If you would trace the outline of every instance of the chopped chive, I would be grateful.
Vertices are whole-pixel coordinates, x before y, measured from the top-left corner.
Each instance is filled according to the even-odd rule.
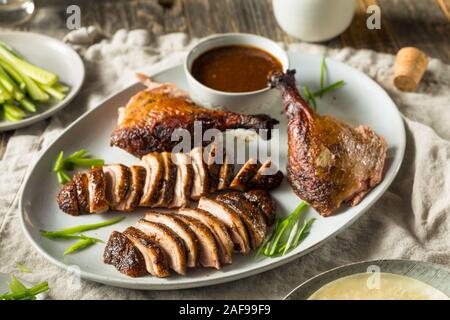
[[[320,81],[320,89],[321,91],[324,87],[325,82],[326,64],[326,51],[325,51],[322,58],[321,68]]]
[[[64,153],[65,152],[61,151],[59,153],[56,161],[53,168],[53,171],[56,172],[60,171],[62,169],[63,161],[63,157]]]
[[[79,166],[86,167],[92,167],[103,166],[104,164],[104,160],[100,159],[92,159],[78,158],[80,159],[75,159],[71,160],[72,163]]]
[[[317,111],[317,104],[314,95],[310,89],[309,86],[306,86],[302,89],[304,89],[304,93],[307,100],[311,105],[313,107],[314,111]]]

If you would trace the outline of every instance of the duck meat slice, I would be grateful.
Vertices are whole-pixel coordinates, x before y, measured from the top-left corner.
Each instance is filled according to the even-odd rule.
[[[106,197],[111,207],[115,206],[125,199],[126,196],[130,187],[130,176],[131,176],[129,168],[127,166],[120,164],[111,164],[103,166],[103,170],[105,179],[106,187]]]
[[[172,202],[174,194],[174,188],[176,180],[177,170],[176,166],[172,163],[171,156],[171,152],[162,152],[161,155],[164,167],[163,171],[164,171],[160,193],[158,201],[151,207],[168,207],[171,202]]]
[[[89,203],[89,209],[90,213],[101,213],[107,211],[109,208],[109,204],[106,198],[106,186],[105,179],[102,167],[92,167],[87,174],[88,176]]]
[[[81,214],[85,213],[89,213],[89,198],[88,179],[87,175],[84,173],[78,173],[73,176],[73,179],[72,179],[76,186],[76,190],[79,209]]]
[[[146,171],[146,176],[144,188],[143,195],[140,201],[140,206],[148,207],[153,205],[159,199],[161,188],[163,183],[164,175],[164,164],[160,153],[154,152],[142,157],[142,164]]]
[[[178,214],[191,217],[196,219],[203,223],[206,227],[207,226],[214,236],[216,240],[218,246],[220,261],[223,264],[231,264],[234,247],[231,237],[224,223],[214,216],[208,212],[201,209],[191,209],[185,208],[179,210]]]
[[[213,193],[217,190],[219,182],[220,174],[221,167],[223,162],[223,151],[220,151],[216,143],[212,143],[206,147],[207,154],[206,157],[206,162],[208,174],[209,174],[210,188],[209,193]]]
[[[276,214],[276,202],[272,198],[268,192],[264,190],[250,190],[242,194],[247,200],[256,206],[263,212],[267,226],[271,226],[274,223]]]
[[[169,228],[177,234],[183,241],[186,249],[187,265],[189,267],[196,267],[198,264],[198,241],[196,236],[194,232],[183,221],[172,214],[167,213],[157,212],[151,211],[146,214],[145,219],[150,222],[163,224]]]
[[[191,191],[191,199],[198,200],[202,196],[209,194],[210,186],[210,181],[207,167],[203,159],[203,147],[197,147],[191,150],[190,155],[193,167],[194,173],[193,185]]]
[[[148,236],[140,230],[134,227],[128,227],[123,233],[133,244],[141,253],[145,261],[146,269],[151,275],[158,277],[166,277],[170,275],[168,263],[165,255],[159,246]]]
[[[252,178],[256,173],[261,166],[261,164],[256,160],[252,158],[251,158],[243,165],[231,182],[229,186],[230,189],[232,189],[241,191],[245,191],[247,189],[247,185]]]
[[[218,247],[217,243],[213,234],[210,229],[197,219],[188,216],[178,215],[176,216],[186,223],[196,235],[198,240],[199,256],[199,262],[201,266],[206,267],[212,267],[218,270],[221,268]]]
[[[245,254],[250,251],[250,241],[248,233],[244,224],[238,214],[227,206],[215,200],[204,197],[201,197],[197,208],[207,211],[220,220],[226,225],[229,231],[234,244],[241,253]]]
[[[264,240],[267,232],[267,225],[263,213],[256,207],[246,200],[242,193],[238,192],[230,192],[225,194],[219,195],[216,200],[226,205],[231,209],[235,211],[240,217],[244,223],[251,237],[252,249],[259,247]]]
[[[165,254],[169,263],[170,268],[180,275],[185,275],[187,265],[186,260],[186,252],[183,240],[171,229],[163,224],[151,222],[144,219],[140,219],[137,224],[136,227],[142,231],[158,244]]]
[[[262,165],[256,173],[250,180],[247,185],[247,189],[254,189],[271,190],[276,188],[280,185],[283,180],[284,176],[282,172],[274,168],[271,160],[266,160]]]
[[[218,190],[224,190],[228,189],[230,184],[233,179],[235,167],[234,166],[234,160],[225,149],[224,152],[224,158],[223,163],[220,169],[219,175]]]
[[[114,265],[119,272],[131,277],[139,277],[147,274],[146,266],[144,258],[141,253],[125,235],[117,231],[113,231],[110,236],[105,248],[103,256],[104,263]]]
[[[57,198],[57,202],[60,209],[64,212],[68,214],[76,216],[80,215],[80,212],[77,197],[77,191],[76,186],[73,179],[65,184],[58,194]]]
[[[185,207],[189,205],[190,201],[190,197],[193,177],[194,175],[190,157],[185,154],[181,153],[172,153],[172,159],[177,168],[176,181],[174,189],[174,195],[172,203],[168,207],[173,208]]]
[[[132,166],[129,168],[130,174],[130,185],[128,191],[126,195],[122,201],[116,205],[111,208],[114,210],[119,211],[123,211],[127,212],[134,211],[138,206],[143,193],[145,183],[146,175],[146,169],[141,166]]]

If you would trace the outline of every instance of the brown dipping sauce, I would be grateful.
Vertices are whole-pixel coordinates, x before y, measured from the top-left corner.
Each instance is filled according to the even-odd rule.
[[[203,84],[210,88],[221,91],[230,92],[247,92],[256,91],[267,87],[267,77],[271,70],[275,70],[282,71],[282,65],[280,61],[269,53],[258,48],[246,46],[233,45],[215,48],[207,51],[194,60],[191,70],[193,77]]]

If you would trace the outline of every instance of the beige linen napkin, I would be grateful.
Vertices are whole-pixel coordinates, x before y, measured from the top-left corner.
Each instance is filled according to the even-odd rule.
[[[349,228],[310,254],[269,272],[230,283],[202,288],[172,291],[141,291],[115,288],[88,281],[79,281],[73,275],[52,265],[36,252],[25,238],[19,225],[18,195],[30,164],[35,161],[41,149],[46,146],[74,119],[106,97],[133,81],[134,70],[154,71],[179,63],[192,41],[180,33],[167,35],[153,40],[145,30],[119,31],[111,38],[105,38],[94,28],[83,28],[68,35],[65,40],[74,46],[84,58],[87,74],[86,82],[76,100],[52,119],[15,132],[0,163],[0,272],[12,272],[29,281],[50,281],[50,298],[61,299],[224,299],[281,299],[298,284],[312,276],[336,266],[368,259],[399,258],[429,261],[450,266],[450,66],[432,58],[428,70],[416,93],[401,93],[392,86],[392,69],[395,60],[394,56],[366,50],[341,49],[328,51],[330,56],[363,71],[379,83],[395,101],[404,118],[407,135],[406,153],[400,172],[389,189],[369,211]],[[304,52],[323,52],[324,47],[307,44],[292,44],[286,49]],[[18,271],[15,262],[23,263],[34,272],[25,275]]]

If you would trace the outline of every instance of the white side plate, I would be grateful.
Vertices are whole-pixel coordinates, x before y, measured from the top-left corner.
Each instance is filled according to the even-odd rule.
[[[69,86],[70,90],[62,102],[54,100],[48,104],[44,105],[38,107],[36,112],[32,114],[27,113],[28,117],[16,122],[11,122],[4,120],[0,120],[0,131],[12,130],[24,127],[45,119],[49,117],[64,107],[74,98],[81,88],[84,80],[85,74],[84,64],[79,56],[72,48],[60,41],[50,37],[39,34],[26,32],[0,32],[0,40],[6,43],[17,51],[29,61],[34,64],[58,75],[61,82]]]
[[[112,213],[75,217],[64,214],[57,207],[56,196],[60,187],[51,171],[54,160],[60,150],[71,152],[83,148],[90,150],[95,156],[102,157],[108,163],[137,164],[138,160],[121,150],[109,147],[109,137],[115,126],[117,115],[117,107],[124,106],[132,95],[143,88],[141,84],[136,84],[109,98],[93,110],[84,115],[73,124],[44,152],[31,171],[24,188],[20,202],[22,226],[27,237],[39,252],[52,262],[63,268],[73,265],[78,265],[84,278],[115,286],[140,289],[173,289],[203,286],[226,282],[256,274],[276,267],[299,257],[311,251],[347,227],[365,212],[387,189],[396,175],[403,158],[405,146],[405,135],[403,123],[396,106],[383,89],[367,76],[348,66],[332,60],[328,60],[328,68],[331,82],[343,79],[347,83],[345,87],[319,101],[320,112],[332,115],[353,125],[362,124],[368,125],[387,140],[389,147],[386,174],[381,184],[368,194],[358,206],[350,208],[343,206],[336,215],[323,219],[313,210],[308,210],[307,216],[317,218],[309,235],[304,242],[283,257],[255,259],[254,254],[246,256],[235,255],[233,264],[226,266],[220,271],[199,268],[189,271],[186,277],[174,276],[164,279],[152,277],[131,278],[121,274],[112,266],[104,264],[102,260],[104,245],[98,244],[86,250],[64,257],[63,252],[72,242],[54,241],[39,236],[39,229],[54,230],[71,226],[102,221],[117,216],[126,216],[125,220],[116,225],[87,233],[106,240],[113,229],[122,231],[142,217],[144,210],[140,210],[134,213]],[[297,76],[301,85],[308,84],[315,89],[320,74],[321,56],[301,54],[290,54],[291,66],[297,70]],[[285,217],[301,202],[293,193],[285,180],[281,187],[271,193],[278,203],[278,214]],[[287,150],[286,119],[281,112],[282,108],[279,104],[268,108],[270,115],[281,120],[280,127],[281,168],[285,168]],[[176,66],[153,76],[154,80],[161,82],[173,82],[184,89],[188,88],[182,66]]]

